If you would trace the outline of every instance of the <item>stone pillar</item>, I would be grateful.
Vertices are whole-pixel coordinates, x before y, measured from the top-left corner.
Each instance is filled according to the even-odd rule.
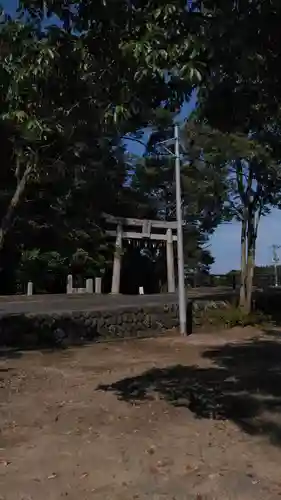
[[[101,294],[102,292],[101,288],[102,282],[102,278],[100,277],[96,277],[95,280],[95,294]]]
[[[93,294],[93,280],[92,278],[88,278],[87,280],[86,278],[86,293],[91,294]]]
[[[116,238],[115,250],[113,266],[112,282],[111,293],[114,294],[118,294],[120,291],[120,277],[121,273],[122,247],[122,227],[119,223],[117,227]]]
[[[174,293],[175,291],[175,284],[174,263],[174,257],[173,244],[173,240],[172,229],[168,229],[166,235],[166,249],[167,271],[167,277],[168,289],[168,293]]]
[[[27,287],[27,296],[32,296],[33,294],[33,282],[30,282],[29,280]]]
[[[73,278],[71,274],[67,276],[67,282],[66,293],[68,294],[72,294],[73,292]]]

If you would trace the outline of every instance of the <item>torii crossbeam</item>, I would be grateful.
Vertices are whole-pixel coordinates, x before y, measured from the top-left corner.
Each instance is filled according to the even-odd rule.
[[[175,287],[174,260],[173,242],[177,240],[177,223],[173,221],[166,221],[117,217],[107,214],[103,214],[107,224],[113,226],[114,228],[106,230],[107,235],[115,238],[115,248],[111,292],[113,294],[118,294],[120,291],[120,283],[122,256],[122,246],[123,239],[137,239],[139,240],[146,239],[166,242],[167,275],[168,289],[168,293],[175,293]]]

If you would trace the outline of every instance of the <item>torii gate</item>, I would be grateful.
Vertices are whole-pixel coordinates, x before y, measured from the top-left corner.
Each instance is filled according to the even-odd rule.
[[[118,294],[120,291],[120,282],[122,255],[122,246],[123,239],[146,239],[166,242],[167,277],[168,287],[168,293],[175,293],[174,255],[173,246],[173,242],[177,240],[177,221],[165,221],[117,217],[105,214],[104,217],[108,225],[115,226],[115,229],[106,230],[106,235],[116,238],[113,268],[111,294]]]

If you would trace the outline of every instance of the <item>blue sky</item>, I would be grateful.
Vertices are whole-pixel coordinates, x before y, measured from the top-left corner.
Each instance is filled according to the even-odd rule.
[[[211,249],[213,254],[216,259],[216,262],[212,270],[216,273],[223,273],[233,269],[239,269],[240,265],[240,225],[236,223],[221,225],[216,231],[214,235],[211,239]],[[281,234],[280,230],[281,226],[281,210],[273,209],[271,214],[261,219],[257,244],[257,257],[256,261],[257,265],[267,265],[272,263],[272,252],[271,245],[274,244],[281,245]]]
[[[223,273],[233,269],[238,269],[240,266],[240,227],[238,223],[230,223],[219,226],[210,241],[212,253],[216,260],[213,268],[213,272],[218,273]],[[257,247],[257,265],[266,265],[271,263],[271,244],[281,244],[281,211],[274,209],[269,216],[262,219],[260,224]],[[18,4],[18,0],[0,0],[0,4],[5,8],[6,12],[10,13],[14,12]],[[181,118],[185,117],[194,104],[194,99],[191,104],[186,104],[181,113]],[[142,150],[141,146],[131,146],[131,150],[136,154],[142,154]]]
[[[14,12],[18,5],[18,0],[0,0],[0,4],[2,5],[6,12],[11,14]]]

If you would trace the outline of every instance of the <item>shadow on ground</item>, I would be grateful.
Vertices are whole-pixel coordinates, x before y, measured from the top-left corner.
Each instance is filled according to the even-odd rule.
[[[274,444],[281,445],[281,343],[275,340],[254,340],[248,343],[232,344],[205,351],[201,357],[214,361],[211,367],[205,367],[177,365],[168,367],[164,369],[152,369],[136,377],[123,379],[109,386],[100,386],[99,389],[116,393],[119,399],[129,402],[137,402],[154,399],[156,394],[172,405],[188,408],[197,418],[214,419],[218,420],[225,419],[232,420],[245,431],[251,434],[266,434]]]
[[[21,357],[22,355],[21,351],[17,350],[19,349],[5,348],[1,348],[0,346],[0,361],[3,359],[17,359]]]

